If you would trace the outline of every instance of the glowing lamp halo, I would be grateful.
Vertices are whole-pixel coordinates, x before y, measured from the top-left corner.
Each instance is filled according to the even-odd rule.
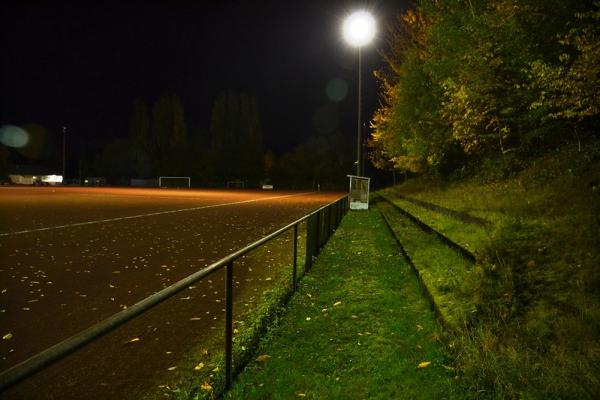
[[[343,35],[347,43],[355,47],[361,47],[370,43],[375,36],[376,30],[376,25],[374,17],[368,11],[360,10],[352,13],[346,18],[343,24]]]

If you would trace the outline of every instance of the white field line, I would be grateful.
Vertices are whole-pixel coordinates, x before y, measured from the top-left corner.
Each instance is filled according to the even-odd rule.
[[[113,222],[132,219],[142,218],[160,215],[172,214],[182,212],[194,211],[198,210],[221,207],[262,201],[278,199],[309,194],[310,192],[306,192],[304,193],[300,193],[288,195],[267,197],[263,198],[224,203],[188,208],[156,212],[144,214],[121,217],[90,221],[47,227],[11,232],[0,233],[0,237],[23,234],[67,228],[89,225]]]

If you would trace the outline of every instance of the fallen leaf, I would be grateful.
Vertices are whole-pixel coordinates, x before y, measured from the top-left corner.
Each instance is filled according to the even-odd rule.
[[[131,343],[136,342],[142,340],[138,337],[134,337],[136,338],[132,338],[131,341],[130,339],[128,343]]]
[[[297,395],[296,393],[297,397],[306,397],[306,394],[304,393],[297,393]]]
[[[340,301],[338,301],[334,303],[333,306],[336,307],[341,305],[343,303]]]
[[[4,340],[8,340],[12,338],[13,336],[13,334],[12,333],[8,333],[6,334],[1,338]]]
[[[270,355],[265,354],[258,356],[255,361],[264,362],[270,359],[271,357]]]
[[[200,369],[204,368],[204,363],[200,362],[199,364],[194,367],[194,370],[202,370]]]
[[[213,389],[213,387],[208,383],[206,382],[201,385],[201,388],[206,391],[212,391]]]
[[[417,367],[417,369],[422,369],[427,367],[432,363],[428,361],[424,361],[424,362],[419,363]]]
[[[306,320],[309,321],[311,320],[311,317],[306,317]]]
[[[419,331],[423,330],[423,327],[421,325],[417,324],[416,327],[417,327],[417,331]]]
[[[204,356],[208,356],[209,354],[209,353],[208,349],[203,349],[202,351],[202,355]]]
[[[168,370],[171,371],[175,370],[177,367],[175,366],[171,366],[173,367],[169,367]]]

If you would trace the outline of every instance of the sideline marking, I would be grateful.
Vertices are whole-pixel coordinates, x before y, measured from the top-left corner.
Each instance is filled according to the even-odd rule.
[[[168,214],[212,208],[256,202],[305,195],[313,192],[305,192],[303,193],[299,193],[288,195],[267,197],[263,198],[246,200],[234,202],[224,203],[188,208],[173,210],[163,211],[151,213],[129,216],[112,218],[108,219],[89,221],[70,224],[47,227],[11,232],[0,233],[0,237],[43,231],[81,226],[103,223],[120,221],[124,220],[148,217],[152,216]]]

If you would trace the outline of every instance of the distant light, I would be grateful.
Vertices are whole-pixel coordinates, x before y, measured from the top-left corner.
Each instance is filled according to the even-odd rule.
[[[376,25],[375,20],[369,12],[362,10],[353,13],[345,19],[343,26],[343,32],[345,40],[352,46],[360,47],[366,45],[374,38],[376,31]]]
[[[44,182],[49,183],[62,183],[63,181],[63,176],[61,175],[47,175],[42,178],[43,183]]]
[[[0,142],[6,146],[16,148],[21,148],[26,146],[29,142],[29,134],[23,129],[17,126],[11,125],[2,125],[0,128]]]

